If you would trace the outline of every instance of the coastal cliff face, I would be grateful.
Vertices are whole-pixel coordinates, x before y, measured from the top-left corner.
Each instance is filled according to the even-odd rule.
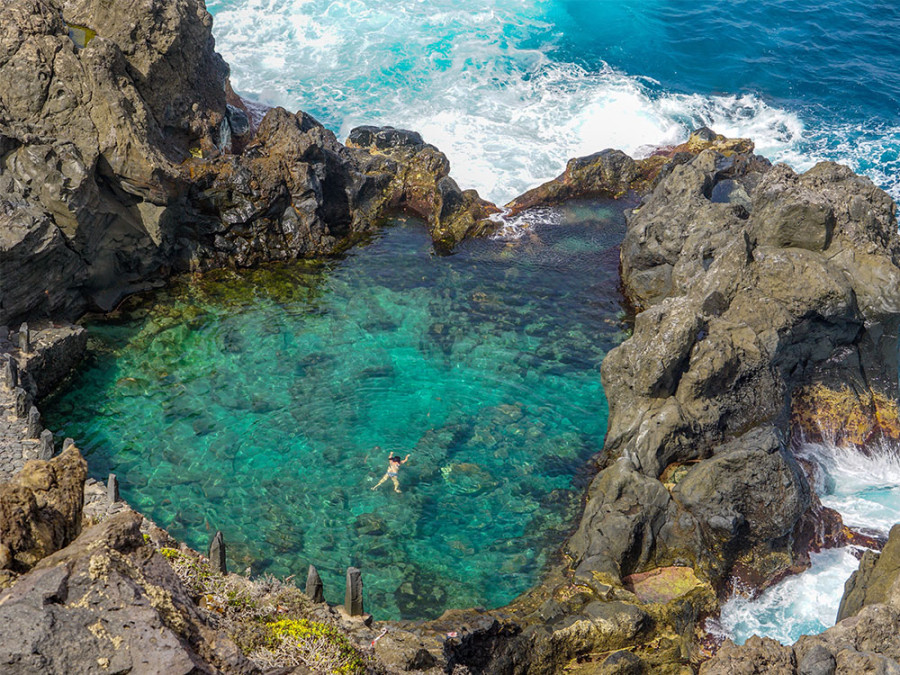
[[[510,202],[510,215],[584,196],[644,195],[629,217],[621,254],[622,286],[636,312],[633,335],[603,361],[602,377],[610,408],[608,437],[581,519],[566,547],[566,565],[550,571],[545,583],[500,612],[459,611],[430,623],[392,626],[392,637],[379,644],[395,668],[550,674],[568,665],[586,672],[691,672],[705,656],[698,648],[699,624],[734,577],[760,588],[808,564],[808,550],[842,541],[840,517],[821,507],[789,444],[812,421],[796,411],[800,391],[845,389],[857,408],[871,412],[897,397],[897,341],[900,318],[900,246],[893,203],[887,194],[843,167],[825,162],[801,175],[753,154],[752,143],[702,130],[684,144],[638,162],[615,150],[572,160],[562,176]],[[309,115],[275,108],[256,118],[237,98],[226,99],[227,67],[214,50],[209,15],[198,0],[151,0],[114,6],[88,1],[6,0],[0,54],[0,325],[34,317],[72,318],[91,308],[110,309],[123,295],[176,272],[340,252],[397,209],[422,216],[439,250],[494,229],[496,208],[452,181],[446,157],[414,132],[370,127],[355,129],[345,145]],[[119,563],[124,586],[136,580],[133,569],[156,578],[166,574],[141,546],[134,523],[121,519],[87,537]],[[74,505],[50,531],[21,528],[6,565],[23,572],[76,536]],[[790,669],[805,659],[829,660],[822,651],[778,648],[763,642],[758,655],[729,646],[705,668],[710,672],[754,672],[719,664],[730,658]],[[38,564],[31,576],[75,596],[89,593],[92,575],[85,557]],[[239,672],[253,667],[237,654],[208,651],[195,646],[170,652],[184,666]],[[875,605],[863,608],[850,629],[858,645],[864,630],[897,633],[880,590]],[[169,577],[178,611],[204,634],[204,620]],[[28,515],[43,508],[34,490],[6,487]],[[44,588],[17,585],[8,591],[26,605]],[[869,603],[868,591],[849,592],[847,608]],[[356,627],[362,643],[373,639],[378,628]],[[860,573],[858,589],[882,588]],[[172,628],[167,619],[148,614],[150,625]],[[45,468],[44,483],[68,481]],[[461,624],[472,628],[458,637],[444,639]],[[896,661],[895,647],[872,649]],[[70,456],[72,481],[83,471]],[[176,629],[169,642],[185,647]],[[854,672],[852,654],[841,672]],[[867,433],[891,433],[888,424]]]
[[[471,191],[462,191],[450,177],[447,158],[415,133],[365,128],[354,132],[347,148],[310,116],[274,109],[252,123],[243,109],[226,104],[227,67],[214,49],[210,16],[200,0],[138,2],[113,5],[89,1],[9,0],[4,5],[4,31],[0,39],[0,262],[7,271],[0,280],[0,325],[29,317],[76,317],[89,308],[109,310],[126,294],[163,279],[174,270],[195,270],[333,253],[349,245],[394,210],[406,209],[428,220],[436,244],[447,249],[462,238],[494,227],[488,216],[498,210]]]
[[[602,366],[604,387],[611,405],[604,469],[594,482],[583,520],[569,547],[581,576],[597,573],[615,578],[661,564],[690,564],[718,584],[734,573],[760,583],[805,563],[804,523],[821,519],[807,479],[787,446],[792,392],[809,384],[835,385],[835,376],[856,387],[861,396],[896,395],[897,324],[900,311],[900,250],[892,200],[868,181],[837,165],[824,162],[802,175],[747,153],[726,154],[708,150],[673,168],[630,217],[622,251],[622,278],[627,298],[639,309],[632,337],[608,355]]]

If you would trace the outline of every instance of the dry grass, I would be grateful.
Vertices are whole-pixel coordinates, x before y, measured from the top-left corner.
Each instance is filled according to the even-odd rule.
[[[200,605],[217,616],[222,627],[249,658],[265,669],[303,665],[319,673],[336,673],[351,675],[366,672],[365,656],[352,645],[337,625],[311,617],[314,607],[303,592],[291,583],[291,577],[281,580],[270,575],[254,580],[235,574],[222,575],[213,571],[206,560],[193,552],[161,547],[158,551],[165,557],[181,581]]]

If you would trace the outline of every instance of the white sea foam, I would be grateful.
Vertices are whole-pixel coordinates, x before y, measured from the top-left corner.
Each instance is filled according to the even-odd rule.
[[[882,443],[871,448],[865,453],[851,447],[842,447],[827,444],[807,444],[801,449],[800,454],[816,462],[821,469],[817,489],[823,504],[838,511],[847,525],[868,530],[874,530],[885,535],[895,523],[900,522],[900,450],[892,443]]]
[[[833,625],[845,581],[858,566],[858,562],[847,547],[812,555],[812,569],[799,575],[788,578],[753,600],[737,596],[732,598],[724,605],[717,625],[730,637],[741,643],[754,633],[774,638],[786,644],[794,642],[800,635],[817,633]],[[870,448],[865,454],[855,448],[823,443],[804,445],[797,454],[818,464],[816,489],[823,504],[838,511],[847,525],[885,536],[893,524],[900,521],[900,454],[895,444],[886,443]]]
[[[774,161],[785,161],[802,170],[825,158],[838,159],[868,173],[900,198],[900,186],[890,167],[900,168],[900,127],[867,134],[859,129],[810,130],[794,112],[769,105],[757,96],[704,96],[667,93],[655,81],[605,68],[591,72],[575,64],[557,62],[550,56],[558,36],[544,14],[553,3],[540,0],[489,0],[477,12],[464,9],[457,0],[367,0],[244,0],[215,0],[208,3],[215,16],[216,45],[230,63],[235,89],[270,104],[311,111],[344,138],[354,125],[384,124],[415,129],[449,156],[457,182],[500,204],[563,171],[567,159],[614,147],[636,155],[646,154],[649,148],[683,141],[691,129],[705,124],[727,135],[754,138],[758,151]],[[876,155],[888,159],[887,166],[871,160]]]
[[[723,635],[742,645],[753,633],[770,637],[784,644],[791,644],[804,634],[817,634],[834,624],[845,582],[851,573],[857,569],[859,563],[848,547],[811,554],[812,567],[802,574],[789,577],[752,600],[739,596],[732,597],[724,604],[719,620],[707,626],[715,633],[717,628]]]

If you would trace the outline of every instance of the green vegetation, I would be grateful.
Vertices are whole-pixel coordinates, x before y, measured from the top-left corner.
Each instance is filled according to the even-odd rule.
[[[217,614],[223,627],[245,654],[264,669],[304,665],[316,672],[352,675],[365,672],[365,657],[349,641],[336,625],[310,618],[313,607],[304,593],[291,583],[290,578],[283,580],[267,575],[256,581],[236,574],[221,575],[212,570],[207,561],[191,551],[164,547],[157,550],[166,559],[188,591],[203,608]]]
[[[352,646],[344,635],[335,626],[320,622],[303,619],[295,620],[283,619],[278,621],[265,623],[264,642],[262,646],[250,653],[250,658],[262,665],[271,667],[305,665],[319,672],[346,674],[362,673],[365,669],[365,663],[361,653]]]

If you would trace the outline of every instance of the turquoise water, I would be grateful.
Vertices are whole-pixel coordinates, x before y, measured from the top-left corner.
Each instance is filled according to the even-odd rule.
[[[423,225],[402,219],[339,261],[299,263],[183,280],[167,290],[133,302],[117,316],[89,323],[90,355],[70,388],[46,407],[47,426],[76,439],[97,478],[117,473],[125,500],[201,551],[217,528],[224,532],[232,570],[305,577],[307,563],[319,567],[329,601],[342,601],[344,568],[353,564],[363,570],[367,608],[379,619],[433,617],[448,607],[503,605],[534,584],[574,523],[592,455],[601,449],[608,415],[598,368],[606,352],[622,339],[617,270],[618,250],[624,227],[622,213],[603,204],[574,203],[554,214],[556,222],[515,241],[467,241],[450,257],[435,256]],[[386,470],[388,451],[411,456],[400,472],[401,495],[386,484],[376,491],[369,490]]]
[[[358,124],[389,124],[414,128],[449,155],[457,181],[500,203],[561,172],[567,159],[612,146],[639,155],[650,146],[684,141],[689,130],[704,123],[727,135],[752,137],[764,155],[804,170],[821,158],[845,162],[900,198],[900,7],[892,0],[618,0],[365,0],[209,0],[218,49],[230,64],[235,88],[252,99],[310,112],[343,137]]]

